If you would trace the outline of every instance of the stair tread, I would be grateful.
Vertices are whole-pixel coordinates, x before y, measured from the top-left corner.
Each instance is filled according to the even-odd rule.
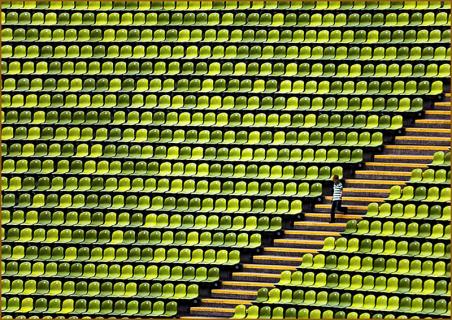
[[[424,136],[418,136],[412,135],[414,136],[397,136],[396,135],[395,140],[399,140],[418,141],[449,141],[450,139],[450,137],[442,137]]]
[[[356,187],[352,188],[343,188],[343,192],[346,193],[346,192],[355,193],[365,192],[370,193],[370,192],[375,193],[388,193],[389,191],[389,189],[385,189],[367,188],[359,188]]]
[[[302,262],[302,258],[300,257],[283,256],[265,255],[255,255],[257,256],[253,256],[253,260],[262,260],[279,261],[283,262],[285,261],[298,262]]]
[[[253,290],[234,289],[212,289],[211,292],[217,294],[227,294],[246,295],[253,295],[253,296],[257,295],[257,292]]]
[[[223,317],[217,317],[207,316],[209,317],[203,316],[183,316],[178,319],[183,320],[207,320],[214,319],[212,320],[219,319],[226,319]],[[148,319],[153,319],[151,318],[145,318]],[[155,318],[158,319],[162,319],[160,318]]]
[[[411,172],[399,171],[391,171],[373,170],[357,170],[356,169],[355,174],[374,175],[381,175],[400,176],[411,176]]]
[[[401,150],[399,149],[405,150],[403,149],[412,150],[424,150],[443,151],[448,151],[450,147],[448,146],[438,146],[418,145],[387,145],[386,144],[385,149],[396,149]]]
[[[205,298],[201,299],[202,304],[203,303],[225,304],[240,305],[238,304],[250,305],[252,304],[252,300],[239,299],[221,298]]]
[[[323,236],[336,236],[340,235],[340,232],[330,231],[322,231],[314,230],[316,231],[306,230],[285,230],[284,233],[290,235],[304,235]]]
[[[386,185],[401,185],[406,183],[406,181],[396,180],[383,180],[365,179],[347,179],[347,183],[362,184],[367,184]]]
[[[318,251],[316,249],[304,248],[294,248],[276,247],[265,247],[264,250],[266,252],[274,252],[293,253],[314,253]]]
[[[435,102],[434,105],[437,106],[450,106],[451,104],[451,102],[449,101],[442,101],[438,102]]]
[[[362,215],[348,214],[344,214],[336,213],[335,215],[336,219],[340,218],[353,220],[356,219],[362,219]],[[315,217],[322,218],[328,218],[330,217],[330,213],[306,213],[305,216]],[[323,206],[320,208],[329,208],[332,206],[328,205],[315,205],[318,206]],[[362,210],[367,210],[367,206],[354,206],[357,207],[361,207],[364,209]],[[346,207],[350,207],[351,206],[343,205]]]
[[[416,118],[415,123],[430,124],[449,124],[450,122],[450,120],[440,119],[417,119]]]
[[[342,206],[347,208],[348,210],[352,210],[367,211],[367,206],[351,205],[343,204]],[[317,209],[331,209],[331,204],[316,204],[314,207]],[[347,216],[343,216],[342,219],[348,219],[348,217]],[[324,217],[319,217],[322,218]],[[313,215],[312,217],[314,217]],[[336,216],[337,218],[337,215]]]
[[[358,197],[350,196],[343,196],[342,199],[344,201],[361,202],[365,201],[374,202],[380,202],[385,200],[385,198],[383,197],[368,197],[356,196]],[[325,199],[328,200],[332,200],[332,196],[325,196]]]
[[[429,160],[433,159],[433,156],[429,155],[409,155],[389,154],[382,154],[380,155],[375,155],[374,159],[396,159],[401,160],[401,159],[420,160]]]
[[[450,129],[442,128],[423,128],[411,127],[404,130],[407,132],[425,132],[442,133],[450,133],[451,130]]]
[[[273,283],[258,282],[246,281],[223,281],[222,284],[224,286],[237,286],[256,287],[273,287],[276,285]]]
[[[294,226],[310,226],[317,227],[315,226],[324,227],[344,227],[347,225],[344,223],[339,223],[337,222],[333,223],[317,221],[295,221],[294,224]]]
[[[296,269],[296,266],[286,265],[276,265],[258,264],[243,264],[243,268],[246,269],[257,269],[276,270],[292,270]],[[286,249],[288,248],[283,248]]]
[[[313,240],[297,239],[283,238],[281,239],[275,239],[274,242],[276,244],[286,243],[289,244],[298,244],[300,245],[305,244],[312,245],[319,244],[323,244],[323,240]]]
[[[427,164],[419,163],[405,163],[385,162],[366,162],[365,164],[369,166],[373,166],[390,167],[398,167],[417,168],[425,168],[429,166]]]
[[[446,110],[427,110],[426,109],[425,114],[436,115],[450,115],[451,113],[450,111]],[[450,106],[450,101],[449,104]]]
[[[208,307],[196,306],[189,309],[192,311],[203,312],[222,313],[233,313],[235,310],[235,308],[214,307]]]
[[[240,271],[242,272],[233,272],[232,275],[234,277],[246,277],[265,278],[269,278],[278,279],[280,278],[280,274],[269,273],[259,272],[246,272]]]

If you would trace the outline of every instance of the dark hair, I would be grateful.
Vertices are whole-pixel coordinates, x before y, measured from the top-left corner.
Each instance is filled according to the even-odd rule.
[[[339,179],[339,176],[337,175],[333,175],[333,179]]]

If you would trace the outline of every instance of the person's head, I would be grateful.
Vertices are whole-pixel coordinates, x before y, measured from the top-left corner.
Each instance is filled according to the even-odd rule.
[[[333,181],[335,184],[339,182],[339,176],[337,175],[333,175],[332,180],[333,178]]]

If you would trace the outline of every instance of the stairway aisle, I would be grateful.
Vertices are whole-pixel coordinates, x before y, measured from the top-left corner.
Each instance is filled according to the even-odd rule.
[[[336,214],[336,223],[329,223],[331,196],[326,196],[321,204],[316,204],[312,212],[307,212],[303,221],[295,221],[293,226],[283,231],[282,236],[274,241],[272,246],[264,247],[261,253],[253,256],[251,263],[243,264],[243,269],[238,272],[233,272],[231,279],[222,281],[220,287],[212,290],[209,298],[202,298],[199,306],[190,307],[190,315],[182,319],[199,319],[226,318],[232,316],[236,305],[240,304],[249,305],[255,299],[258,289],[265,287],[270,288],[278,282],[281,272],[285,270],[294,270],[302,263],[302,254],[315,252],[323,246],[323,238],[328,237],[338,237],[345,227],[348,220],[361,219],[366,212],[368,204],[372,202],[383,202],[388,195],[390,187],[396,185],[404,185],[410,178],[411,171],[416,168],[425,168],[431,161],[435,152],[449,150],[450,144],[450,124],[451,110],[450,95],[446,94],[444,101],[436,103],[432,106],[427,106],[423,117],[416,120],[414,124],[406,129],[404,134],[396,137],[394,143],[390,145],[385,145],[382,153],[374,156],[373,161],[366,162],[363,167],[355,171],[354,178],[346,179],[343,194],[343,205],[348,208],[349,214]]]

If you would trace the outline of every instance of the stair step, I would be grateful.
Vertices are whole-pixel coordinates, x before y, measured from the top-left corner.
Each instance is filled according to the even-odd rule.
[[[273,283],[262,282],[242,281],[223,281],[222,284],[224,286],[232,286],[239,287],[237,286],[250,287],[260,287],[258,288],[264,287],[271,288],[275,286],[275,284]]]
[[[257,255],[253,257],[253,260],[261,260],[268,261],[266,260],[274,261],[278,261],[285,262],[283,261],[298,262],[302,262],[302,258],[300,257],[283,256],[265,255]]]
[[[274,270],[292,270],[296,269],[296,266],[286,265],[277,265],[259,264],[243,264],[243,268],[246,269],[255,269]],[[288,249],[286,248],[280,248],[283,249]],[[265,247],[264,250],[266,249]]]
[[[232,277],[237,278],[245,277],[250,278],[256,278],[275,279],[279,279],[280,277],[280,273],[274,274],[275,273],[253,272],[233,272],[232,275]]]
[[[327,227],[335,228],[338,227],[344,227],[345,229],[346,224],[344,223],[340,223],[336,222],[334,223],[315,221],[295,221],[294,224],[294,226],[300,226]]]
[[[370,166],[385,167],[389,167],[408,168],[425,168],[429,166],[427,164],[419,163],[403,163],[397,162],[399,163],[391,162],[366,162],[365,165]]]
[[[450,120],[436,119],[416,119],[415,122],[417,124],[432,124],[445,125],[450,124]],[[449,104],[450,106],[450,103]]]
[[[386,144],[385,149],[407,150],[420,150],[439,151],[447,151],[449,150],[449,146],[436,146],[418,145],[387,145]]]
[[[362,184],[381,185],[391,185],[389,186],[396,185],[402,185],[406,183],[405,181],[395,180],[382,180],[364,179],[348,179],[346,180],[347,184]]]
[[[353,187],[355,188],[343,188],[343,192],[346,193],[382,193],[387,194],[389,191],[389,189],[385,189],[367,188],[359,188]]]
[[[252,300],[237,299],[217,298],[204,298],[206,299],[201,299],[202,304],[203,303],[212,304],[219,304],[234,305],[234,306],[242,304],[245,305],[250,305],[252,304]]]
[[[446,110],[426,110],[425,113],[427,115],[450,115],[451,113],[450,111]],[[449,104],[450,106],[450,101]]]
[[[257,294],[257,292],[253,290],[232,289],[231,289],[213,289],[210,291],[214,294],[215,294],[237,295],[254,296],[258,295]]]
[[[442,137],[424,136],[396,136],[395,139],[397,141],[430,141],[439,142],[450,141],[450,137]]]
[[[380,155],[376,155],[375,154],[374,159],[381,159],[400,160],[422,160],[429,161],[433,159],[433,156],[429,155],[408,155],[388,154],[382,154]]]
[[[183,320],[207,320],[214,319],[212,320],[220,319],[224,320],[226,318],[222,317],[217,317],[195,316],[183,316],[178,319]],[[149,319],[153,319],[151,318],[146,318]]]
[[[449,101],[443,101],[439,102],[435,102],[434,105],[436,106],[440,106],[441,108],[441,106],[445,107],[447,106],[451,106],[451,102]]]
[[[284,244],[303,245],[321,245],[323,244],[323,240],[315,240],[295,239],[283,238],[281,239],[275,239],[274,242],[276,244]]]
[[[309,253],[314,253],[318,251],[316,249],[306,248],[295,248],[275,247],[265,247],[264,250],[266,252],[270,252],[289,253],[296,253],[300,254]]]
[[[286,230],[285,229],[284,234],[291,235],[303,235],[322,236],[326,236],[324,237],[333,236],[339,236],[340,234],[340,232],[328,231],[319,231],[301,230]]]
[[[414,132],[418,133],[420,132],[437,133],[444,133],[446,134],[451,132],[451,130],[450,129],[438,128],[422,128],[413,127],[409,128],[406,128],[405,131],[409,133],[410,132]]]
[[[342,199],[343,201],[358,202],[366,202],[364,201],[371,202],[382,202],[386,199],[385,198],[377,197],[357,197],[347,196],[343,196]],[[325,199],[329,201],[332,201],[332,196],[325,196]]]
[[[351,205],[343,205],[343,207],[346,207],[350,212],[350,210],[357,211],[367,211],[367,206]],[[331,208],[331,204],[316,204],[314,207],[314,208],[319,209],[326,209],[330,210]],[[305,214],[305,217],[312,217],[325,218],[329,218],[329,215],[324,217],[322,213],[322,216],[317,216],[317,213],[315,213],[316,216],[313,215],[315,214],[307,214],[309,213]],[[340,219],[340,218],[344,219],[348,219],[348,215],[341,216],[336,214],[336,219]]]
[[[344,219],[351,220],[362,219],[362,215],[348,214],[341,214],[336,213],[335,216],[336,219]],[[330,219],[330,214],[328,213],[305,213],[305,216],[308,217],[327,218]],[[359,206],[355,205],[351,206],[343,205],[349,209],[353,208],[356,210],[363,210],[367,211],[367,206]],[[315,206],[316,208],[325,209],[330,209],[332,205],[329,205],[319,204]]]
[[[369,175],[386,176],[404,176],[409,177],[411,176],[411,172],[397,171],[391,171],[371,170],[357,170],[356,169],[355,174]]]
[[[192,312],[200,312],[219,313],[223,313],[230,314],[234,313],[235,309],[236,308],[229,308],[211,307],[203,307],[197,306],[199,307],[191,307],[190,310]],[[210,319],[212,318],[210,317],[209,317]]]

